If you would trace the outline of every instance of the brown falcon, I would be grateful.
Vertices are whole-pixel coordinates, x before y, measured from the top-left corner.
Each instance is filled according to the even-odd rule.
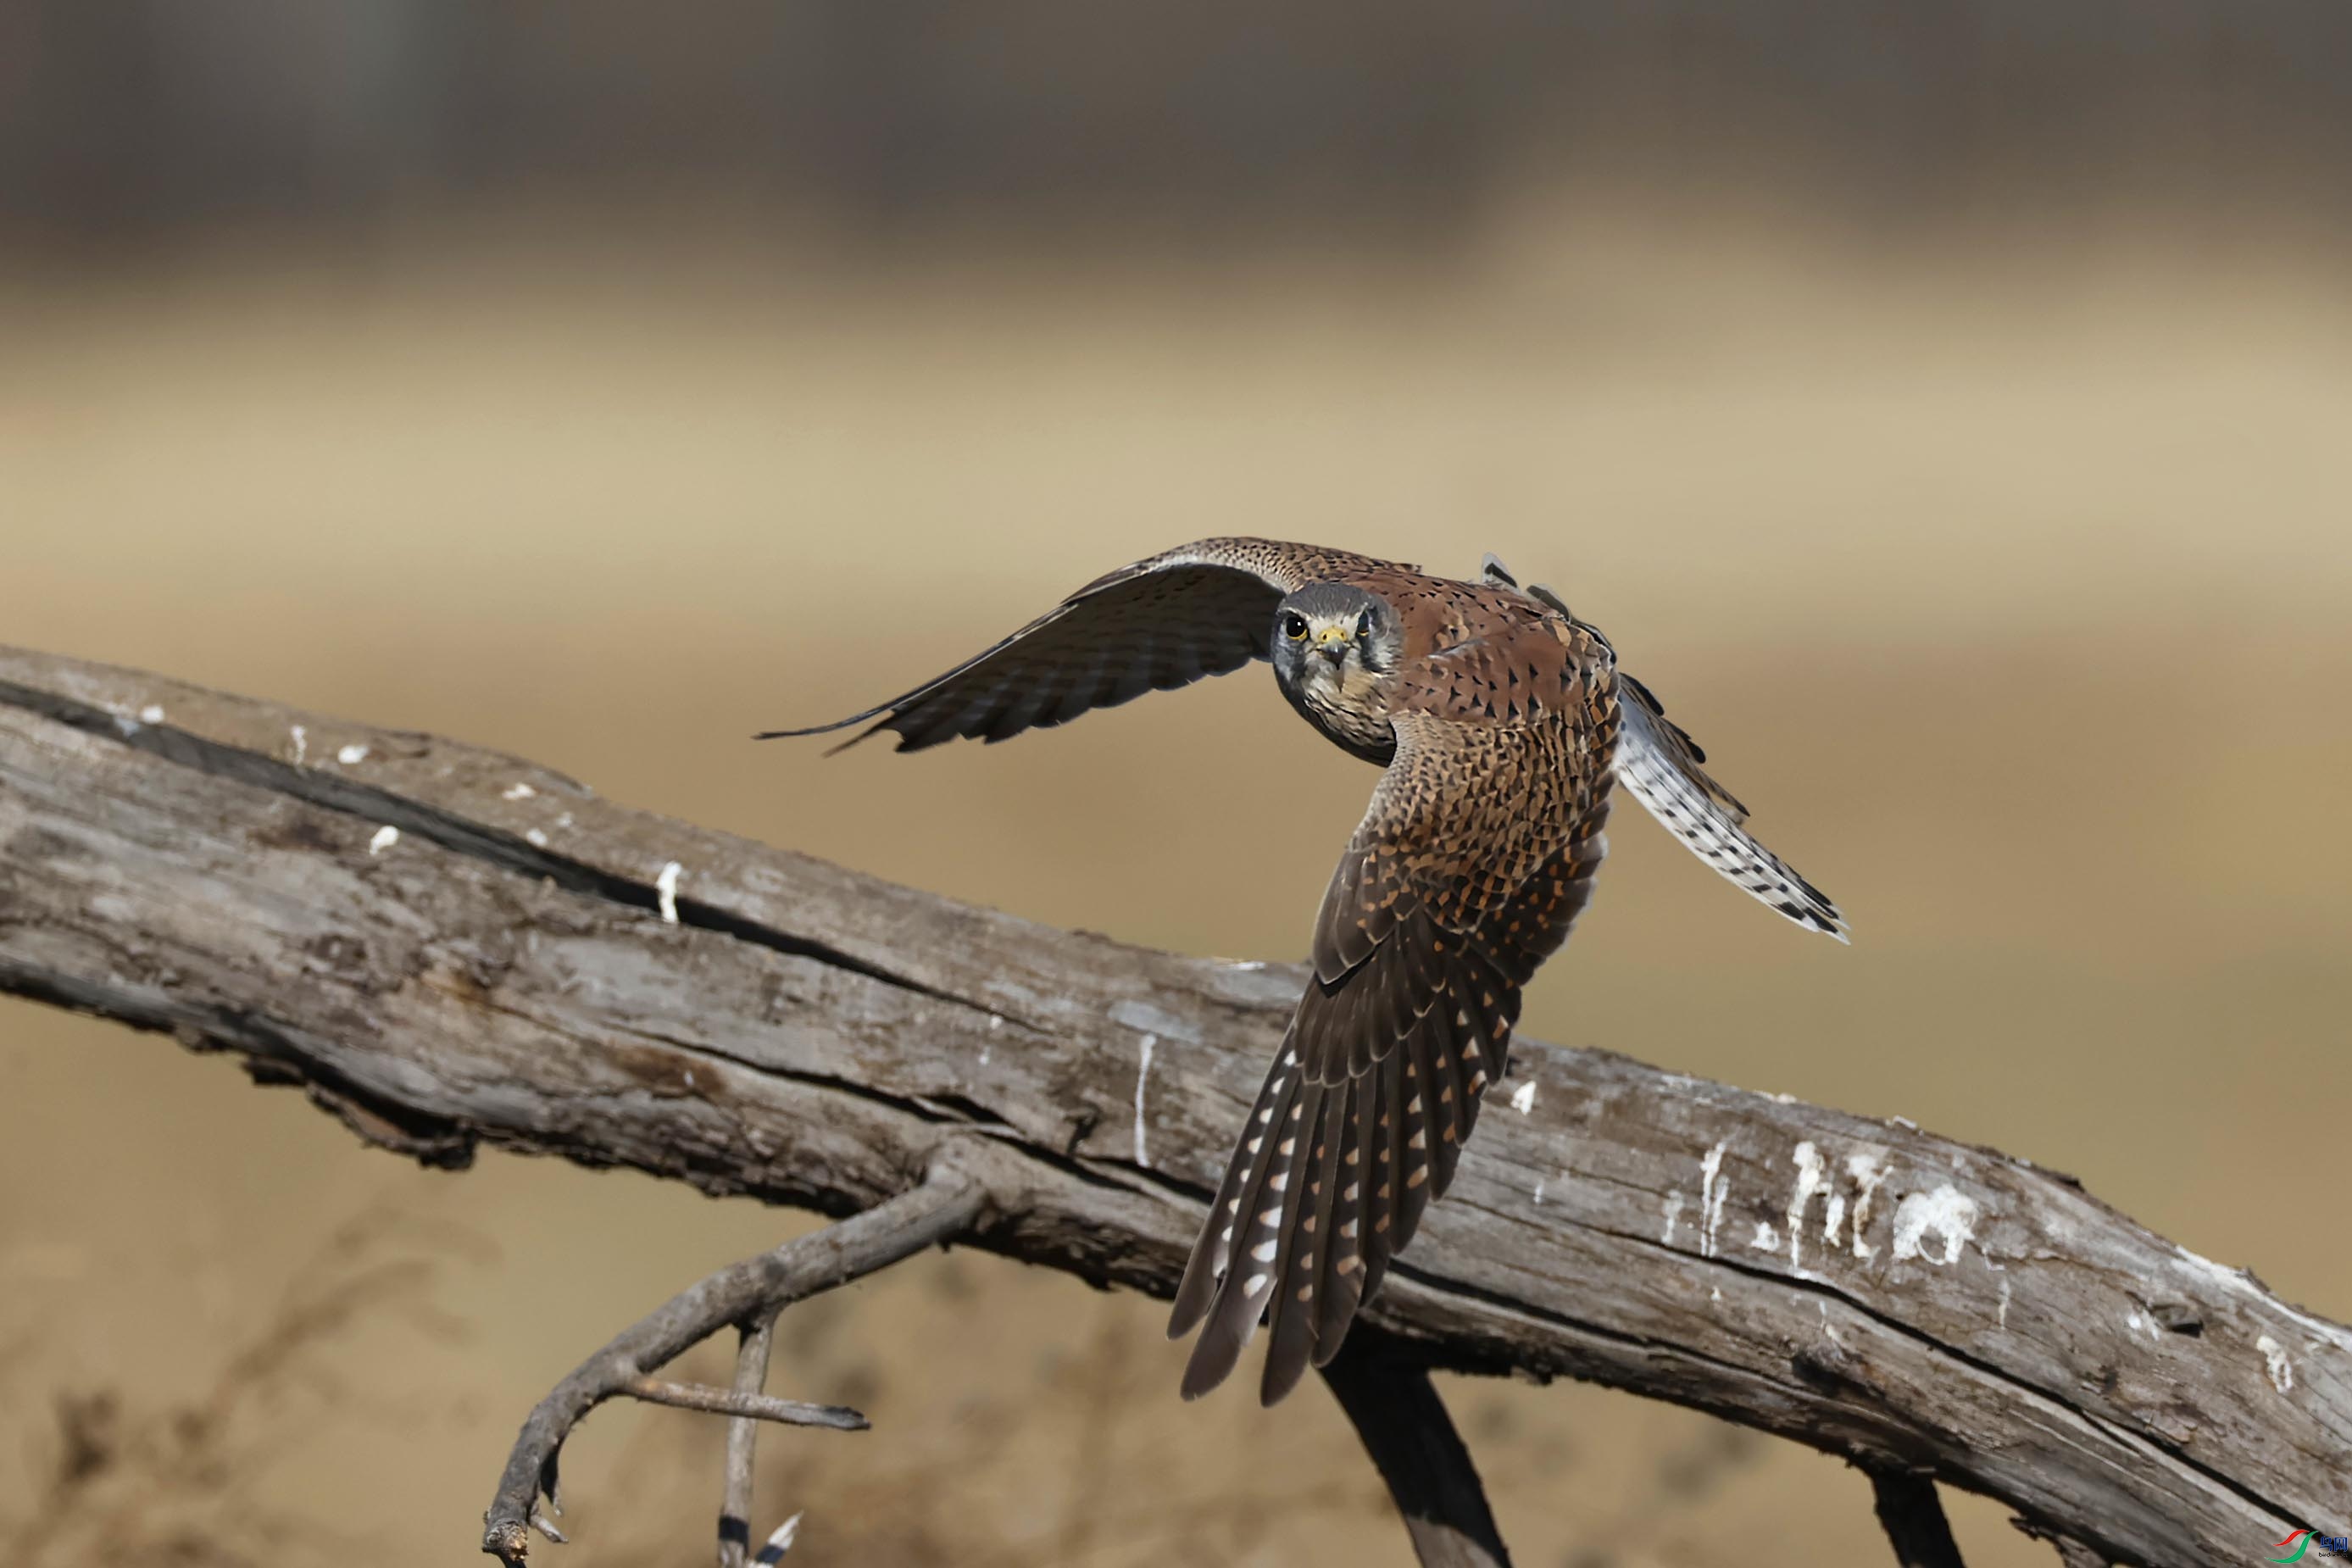
[[[1311,974],[1178,1289],[1171,1337],[1205,1322],[1181,1384],[1189,1399],[1224,1380],[1261,1321],[1271,1321],[1260,1395],[1269,1405],[1336,1353],[1355,1313],[1450,1179],[1488,1082],[1502,1076],[1523,985],[1565,939],[1602,859],[1612,785],[1620,782],[1708,865],[1793,921],[1844,941],[1844,921],[1832,901],[1744,831],[1745,808],[1702,771],[1704,754],[1639,682],[1619,673],[1609,642],[1539,585],[1523,589],[1490,556],[1479,582],[1456,581],[1344,552],[1248,538],[1192,542],[1108,574],[977,658],[898,698],[804,735],[875,721],[853,741],[889,730],[904,752],[965,736],[994,742],[1268,658],[1287,700],[1334,743],[1385,769],[1334,874],[1313,930]]]

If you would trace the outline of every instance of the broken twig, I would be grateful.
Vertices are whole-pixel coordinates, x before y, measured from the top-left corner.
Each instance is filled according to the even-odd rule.
[[[872,1209],[717,1271],[622,1331],[559,1383],[527,1418],[509,1458],[486,1520],[482,1549],[512,1566],[527,1556],[533,1509],[541,1495],[560,1514],[559,1458],[563,1442],[585,1415],[609,1397],[627,1396],[727,1415],[855,1430],[867,1425],[858,1413],[834,1407],[796,1405],[737,1390],[697,1389],[655,1380],[649,1374],[696,1343],[731,1324],[772,1317],[787,1305],[882,1268],[966,1231],[982,1210],[984,1195],[978,1183],[942,1165],[919,1185]]]

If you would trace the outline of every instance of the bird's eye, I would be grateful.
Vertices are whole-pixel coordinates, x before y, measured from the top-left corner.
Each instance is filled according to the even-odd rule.
[[[1372,615],[1367,607],[1359,614],[1355,635],[1358,641],[1369,640],[1372,625]]]
[[[1292,641],[1304,641],[1307,635],[1308,625],[1305,617],[1296,612],[1284,612],[1280,625],[1283,635]]]

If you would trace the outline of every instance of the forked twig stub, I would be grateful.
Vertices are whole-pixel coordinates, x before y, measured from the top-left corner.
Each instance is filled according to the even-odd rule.
[[[972,1177],[942,1165],[916,1188],[826,1228],[722,1268],[676,1296],[615,1336],[557,1384],[524,1421],[486,1516],[482,1549],[511,1566],[525,1560],[540,1496],[560,1513],[559,1458],[563,1441],[587,1413],[610,1397],[625,1396],[752,1419],[856,1430],[866,1424],[856,1411],[772,1399],[740,1384],[730,1391],[664,1382],[651,1375],[691,1346],[726,1327],[771,1321],[784,1306],[874,1272],[967,1231],[982,1211],[987,1194]],[[749,1445],[742,1463],[748,1492]]]
[[[743,1420],[854,1431],[867,1429],[870,1424],[860,1412],[845,1406],[818,1405],[775,1398],[758,1392],[676,1383],[645,1375],[628,1381],[616,1391],[641,1401]]]

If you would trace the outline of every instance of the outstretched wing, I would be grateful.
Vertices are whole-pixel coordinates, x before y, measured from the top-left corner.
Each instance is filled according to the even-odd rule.
[[[1641,683],[1621,674],[1622,727],[1616,760],[1618,776],[1644,806],[1696,855],[1727,879],[1794,922],[1846,942],[1847,923],[1835,903],[1744,829],[1748,809],[1704,771],[1705,754],[1688,734],[1664,717],[1662,705]]]
[[[1267,658],[1275,608],[1285,595],[1308,584],[1379,568],[1384,563],[1341,552],[1255,538],[1218,538],[1185,545],[1111,573],[1073,594],[1058,606],[977,657],[901,696],[830,724],[764,732],[761,739],[822,733],[875,721],[845,746],[886,729],[899,735],[899,751],[919,750],[960,736],[1000,742],[1031,728],[1058,726],[1093,709],[1121,704],[1150,689],[1171,689]]]
[[[1413,1234],[1428,1201],[1445,1191],[1489,1080],[1502,1076],[1523,984],[1565,939],[1605,852],[1607,760],[1615,728],[1605,668],[1575,673],[1573,713],[1547,711],[1529,723],[1466,723],[1415,713],[1397,718],[1398,750],[1339,864],[1319,915],[1310,979],[1193,1251],[1171,1318],[1171,1339],[1205,1321],[1182,1381],[1185,1397],[1196,1397],[1227,1377],[1262,1319],[1272,1324],[1260,1397],[1270,1405],[1337,1352],[1359,1306]]]

